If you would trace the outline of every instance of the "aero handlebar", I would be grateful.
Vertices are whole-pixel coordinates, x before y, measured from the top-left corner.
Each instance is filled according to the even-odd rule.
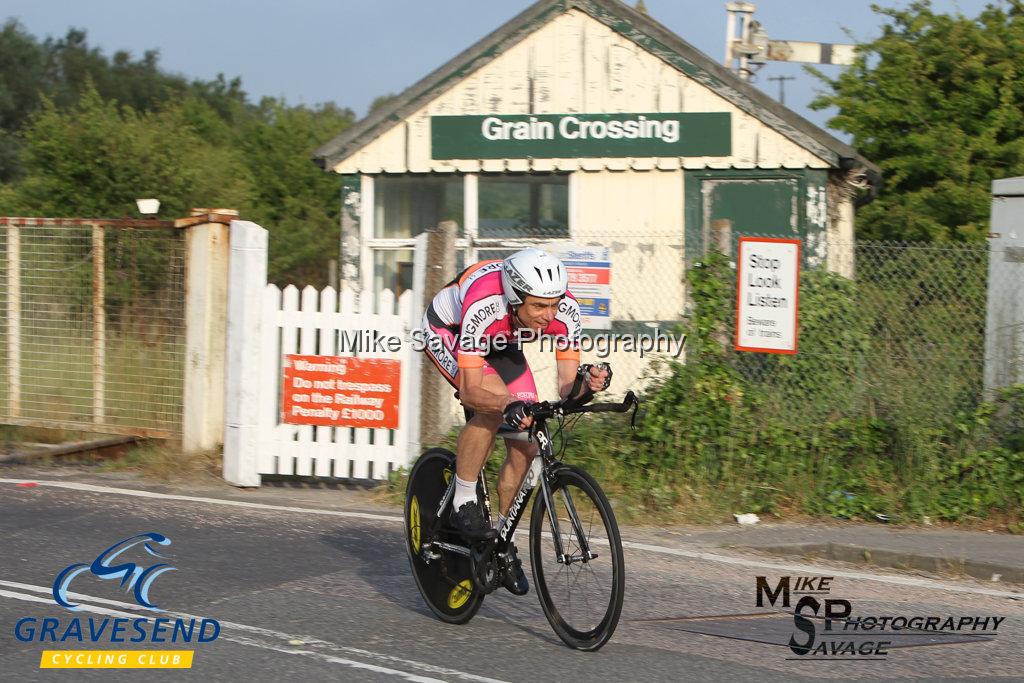
[[[567,398],[557,402],[541,402],[531,405],[530,413],[536,421],[542,421],[557,415],[567,415],[585,413],[610,412],[624,413],[632,409],[631,427],[635,428],[636,415],[639,405],[639,401],[633,391],[628,391],[621,403],[602,403],[590,405],[579,405],[577,400]]]

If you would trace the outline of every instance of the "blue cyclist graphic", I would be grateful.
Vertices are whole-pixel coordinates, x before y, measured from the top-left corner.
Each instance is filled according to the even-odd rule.
[[[148,532],[122,540],[102,552],[91,564],[79,563],[72,564],[59,573],[53,585],[53,596],[58,604],[70,610],[79,610],[79,605],[69,602],[67,595],[70,583],[78,575],[87,571],[104,580],[120,579],[119,586],[128,590],[133,590],[135,600],[142,606],[155,611],[160,611],[159,607],[151,603],[148,592],[154,580],[160,575],[175,568],[166,563],[153,564],[147,567],[130,561],[125,561],[119,564],[112,564],[120,555],[131,548],[141,544],[147,553],[162,560],[170,556],[159,553],[153,545],[167,546],[171,544],[171,540],[165,536],[154,532]]]

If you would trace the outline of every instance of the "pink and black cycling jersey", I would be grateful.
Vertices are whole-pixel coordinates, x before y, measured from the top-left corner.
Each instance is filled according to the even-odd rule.
[[[489,370],[485,357],[505,349],[518,349],[519,338],[513,326],[512,312],[505,299],[502,284],[502,260],[490,260],[475,264],[462,272],[435,296],[424,315],[423,327],[428,337],[427,352],[454,387],[459,368],[482,367]],[[560,302],[555,317],[539,335],[555,337],[556,359],[580,360],[579,346],[582,333],[579,305],[570,292]],[[531,341],[527,335],[521,341]]]

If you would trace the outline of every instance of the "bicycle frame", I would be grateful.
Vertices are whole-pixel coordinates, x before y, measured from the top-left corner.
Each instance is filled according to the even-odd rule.
[[[564,492],[567,510],[581,549],[581,555],[567,556],[564,551],[557,514],[554,509],[552,492],[549,480],[556,463],[546,421],[531,430],[531,437],[536,439],[539,449],[524,477],[519,489],[510,506],[507,520],[498,531],[498,537],[495,542],[494,550],[499,553],[505,552],[513,537],[514,533],[525,513],[534,489],[539,483],[552,533],[558,563],[570,564],[577,561],[585,562],[598,556],[590,551],[589,543],[582,529],[575,506],[568,491]],[[436,512],[434,526],[431,530],[432,537],[440,529],[447,517],[445,512],[454,495],[455,481],[453,476],[441,499]],[[434,546],[470,557],[474,554],[470,548],[455,544],[432,541]],[[488,520],[491,516],[491,502],[486,481],[481,472],[481,480]]]

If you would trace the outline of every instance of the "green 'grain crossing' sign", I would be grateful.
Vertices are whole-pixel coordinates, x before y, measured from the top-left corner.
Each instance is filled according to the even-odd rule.
[[[731,155],[731,121],[729,112],[706,113],[655,113],[438,116],[431,116],[431,158],[437,160],[458,159],[631,157],[727,156]]]

